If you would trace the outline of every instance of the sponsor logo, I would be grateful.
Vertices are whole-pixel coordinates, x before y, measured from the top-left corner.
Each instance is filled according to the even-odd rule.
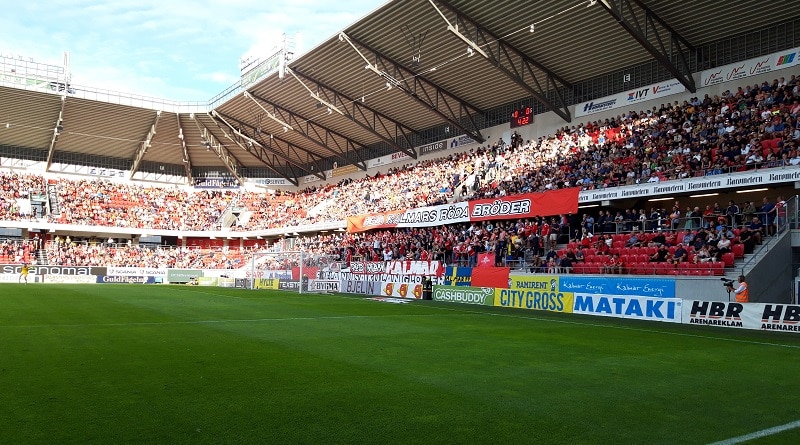
[[[557,312],[572,312],[574,295],[571,293],[558,292],[543,290],[496,289],[494,306],[497,306]]]
[[[379,294],[381,282],[369,281],[342,280],[341,287],[342,292],[347,293],[359,294],[374,295]]]
[[[794,305],[780,305],[766,304],[763,310],[761,320],[761,329],[770,330],[787,331],[800,332],[800,306]]]
[[[747,76],[747,73],[745,69],[745,65],[740,65],[742,66],[735,67],[730,70],[727,74],[726,76],[726,80],[731,80],[736,79]]]
[[[483,305],[491,305],[494,292],[493,288],[447,288],[436,286],[433,291],[433,300],[438,301]]]
[[[794,53],[785,54],[780,56],[777,61],[776,66],[779,66],[787,64],[791,64],[795,60],[796,54],[796,53],[792,52]]]
[[[105,275],[106,271],[106,268],[100,267],[78,266],[50,266],[41,265],[37,266],[29,266],[29,273],[32,275]],[[0,266],[0,274],[17,274],[21,273],[21,265],[17,264],[15,265],[4,265]]]
[[[419,147],[419,151],[421,155],[437,151],[443,150],[447,148],[447,144],[443,140],[438,142],[429,144]]]
[[[723,77],[721,76],[722,72],[721,70],[711,74],[704,82],[706,86],[722,82],[723,81]]]
[[[688,323],[692,324],[709,325],[729,327],[743,327],[743,323],[741,315],[744,308],[742,304],[738,303],[698,301],[694,301],[691,308]]]
[[[278,289],[281,290],[298,290],[299,288],[299,281],[293,280],[279,280],[278,285]]]
[[[680,300],[655,299],[639,297],[622,297],[587,295],[575,295],[574,312],[628,318],[641,318],[665,321],[679,321]]]
[[[339,281],[327,280],[310,280],[310,290],[314,291],[323,292],[339,292],[340,286]]]
[[[750,75],[754,75],[762,72],[766,72],[770,71],[770,67],[769,63],[770,57],[766,58],[766,59],[756,62],[754,66],[750,68]]]
[[[471,137],[464,135],[452,139],[449,144],[450,148],[454,148],[475,143],[476,141],[471,138]]]
[[[627,100],[629,101],[633,101],[642,99],[646,98],[647,95],[649,90],[646,88],[644,89],[635,91],[627,93]],[[654,88],[654,93],[657,93],[658,86],[657,86],[655,87]]]
[[[592,101],[585,104],[583,109],[584,113],[593,113],[613,108],[617,101],[617,99],[614,99],[596,103]]]
[[[150,284],[155,283],[155,278],[151,276],[97,276],[97,283],[114,283],[137,284]]]

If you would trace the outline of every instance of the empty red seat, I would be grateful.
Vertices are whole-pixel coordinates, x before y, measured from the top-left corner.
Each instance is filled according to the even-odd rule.
[[[722,255],[722,262],[724,263],[725,267],[733,267],[735,260],[734,254],[731,252],[727,252]]]

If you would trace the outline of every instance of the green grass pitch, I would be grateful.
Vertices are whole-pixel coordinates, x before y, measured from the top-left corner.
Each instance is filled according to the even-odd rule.
[[[301,295],[286,292],[157,285],[4,285],[0,286],[0,441],[5,444],[101,444],[132,443],[198,444],[343,443],[398,444],[464,443],[491,444],[708,444],[800,420],[800,335],[742,331],[418,301],[394,305],[350,295]],[[799,428],[750,442],[765,444],[800,443]]]

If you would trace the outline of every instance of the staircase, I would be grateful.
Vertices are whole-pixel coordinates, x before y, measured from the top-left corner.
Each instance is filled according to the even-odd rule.
[[[48,265],[48,257],[47,250],[45,249],[37,249],[35,253],[36,261],[38,265]]]

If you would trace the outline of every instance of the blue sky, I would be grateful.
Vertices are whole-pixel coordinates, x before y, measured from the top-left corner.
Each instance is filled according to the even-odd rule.
[[[266,57],[285,33],[293,38],[300,53],[306,52],[386,2],[382,0],[317,1],[311,0],[68,0],[10,0],[0,15],[0,54],[29,57],[38,62],[61,65],[64,51],[70,51],[70,70],[73,84],[181,101],[206,101],[237,81],[241,57],[249,55]]]

